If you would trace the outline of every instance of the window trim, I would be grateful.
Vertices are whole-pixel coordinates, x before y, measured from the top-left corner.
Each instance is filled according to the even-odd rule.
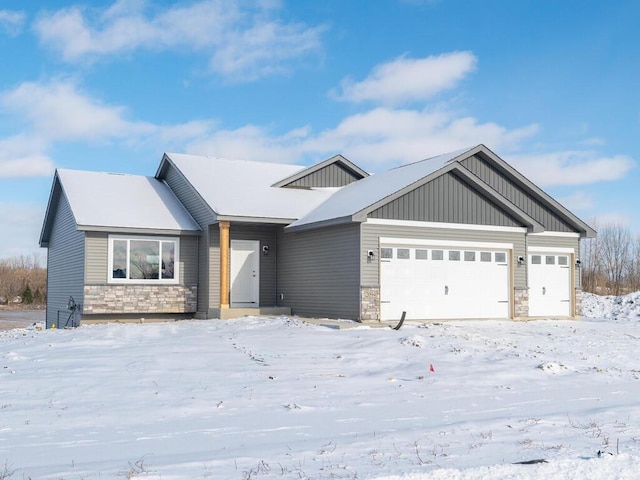
[[[108,235],[108,247],[107,284],[134,284],[157,285],[174,285],[180,283],[180,237],[125,235]],[[162,242],[172,242],[175,244],[174,257],[174,278],[170,279],[162,278],[160,272],[157,279],[141,279],[119,278],[113,278],[113,251],[114,241],[127,241],[127,275],[130,275],[129,261],[131,241],[153,241],[158,243],[158,250],[162,257]]]

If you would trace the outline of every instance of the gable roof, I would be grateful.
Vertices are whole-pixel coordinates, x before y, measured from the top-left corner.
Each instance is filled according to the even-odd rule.
[[[352,221],[364,221],[370,212],[441,175],[451,171],[462,178],[492,202],[510,214],[513,218],[517,219],[532,232],[544,232],[544,227],[529,215],[511,202],[463,166],[460,162],[465,159],[480,152],[484,153],[524,187],[565,219],[584,236],[594,236],[595,232],[587,225],[492,152],[485,146],[481,144],[476,146],[441,155],[406,165],[378,174],[372,175],[358,182],[346,186],[318,207],[287,227],[291,230],[342,223]]]
[[[66,197],[75,221],[79,230],[100,231],[148,230],[157,233],[179,232],[183,233],[200,231],[200,228],[166,184],[152,177],[143,176],[57,169],[55,175],[40,240],[41,245],[45,247],[48,242],[56,207],[62,194]]]
[[[358,180],[369,176],[369,174],[353,163],[341,155],[338,154],[321,162],[298,171],[294,174],[283,179],[273,184],[272,187],[285,187],[292,184],[301,179],[332,165],[340,166],[350,173],[354,178]]]
[[[301,166],[250,161],[236,160],[195,155],[166,153],[156,174],[156,178],[162,178],[167,168],[177,168],[183,176],[217,216],[218,220],[258,220],[286,224],[301,217],[331,196],[337,190],[333,188],[316,188],[306,189],[274,188],[273,184],[308,169]]]

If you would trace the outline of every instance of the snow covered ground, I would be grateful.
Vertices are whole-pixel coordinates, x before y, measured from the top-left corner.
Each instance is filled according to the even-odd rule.
[[[166,324],[84,326],[74,330],[14,329],[0,333],[0,479],[90,479],[99,478],[200,479],[350,479],[405,480],[444,479],[636,479],[640,470],[640,293],[618,298],[586,296],[584,320],[526,322],[472,321],[405,325],[401,330],[361,327],[338,330],[286,318],[252,318],[230,321],[189,321]],[[539,459],[547,463],[516,464]]]

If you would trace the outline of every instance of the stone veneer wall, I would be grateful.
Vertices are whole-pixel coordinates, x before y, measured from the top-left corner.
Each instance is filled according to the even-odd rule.
[[[583,290],[579,288],[575,288],[575,316],[577,317],[581,317],[582,315],[582,306]]]
[[[525,318],[529,316],[529,292],[528,287],[522,288],[521,286],[520,288],[516,287],[514,293],[514,313],[515,318]]]
[[[84,290],[83,314],[97,314],[176,313],[192,313],[197,311],[197,286],[170,285],[85,285]]]
[[[360,321],[380,321],[380,291],[379,287],[361,287],[360,304]]]

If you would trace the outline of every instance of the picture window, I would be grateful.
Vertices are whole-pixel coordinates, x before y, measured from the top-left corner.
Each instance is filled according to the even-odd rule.
[[[109,266],[109,283],[178,283],[178,265],[179,239],[175,238],[129,237],[131,238],[110,236],[108,256]]]

